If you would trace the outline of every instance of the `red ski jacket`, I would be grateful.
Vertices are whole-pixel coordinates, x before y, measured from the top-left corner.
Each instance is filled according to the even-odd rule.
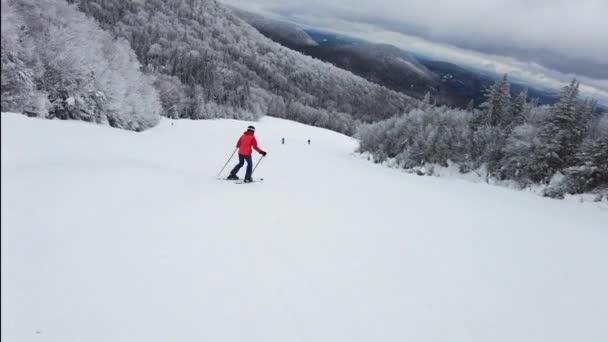
[[[252,146],[257,152],[262,153],[262,150],[258,146],[257,141],[255,137],[253,132],[247,130],[239,139],[236,146],[239,150],[239,154],[246,156],[250,156],[252,153]]]

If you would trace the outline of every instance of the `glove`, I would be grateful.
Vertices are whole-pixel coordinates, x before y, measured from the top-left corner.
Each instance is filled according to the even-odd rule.
[[[264,156],[268,155],[267,154],[267,152],[263,151],[260,153]]]

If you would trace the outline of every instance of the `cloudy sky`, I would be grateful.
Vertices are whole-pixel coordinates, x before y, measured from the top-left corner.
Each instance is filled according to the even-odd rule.
[[[227,3],[248,10],[305,25],[367,39],[376,42],[390,43],[411,51],[428,55],[440,59],[498,72],[508,72],[512,77],[555,88],[575,76],[583,83],[584,93],[608,102],[608,0],[367,0],[221,0]]]

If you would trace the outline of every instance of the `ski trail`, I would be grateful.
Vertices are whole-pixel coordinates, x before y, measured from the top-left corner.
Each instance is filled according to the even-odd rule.
[[[608,274],[604,271],[608,253],[608,212],[593,204],[546,199],[530,193],[452,179],[415,176],[377,165],[352,155],[357,141],[333,132],[271,117],[254,124],[260,147],[269,152],[253,176],[265,181],[242,187],[215,178],[232,151],[237,138],[250,123],[230,120],[196,121],[162,121],[158,127],[139,134],[79,122],[40,120],[2,113],[2,338],[8,341],[168,341],[197,340],[220,341],[499,341],[600,341],[608,338],[604,316],[608,318]]]

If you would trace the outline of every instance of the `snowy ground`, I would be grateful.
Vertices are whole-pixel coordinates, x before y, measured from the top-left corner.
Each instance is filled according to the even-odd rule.
[[[160,126],[141,134],[78,122],[46,121],[3,113],[2,118],[2,341],[282,341],[330,341],[451,341],[608,341],[608,209],[594,204],[552,200],[534,194],[459,180],[416,176],[375,165],[352,155],[356,141],[335,133],[269,117],[256,124],[260,145],[270,153],[256,173],[266,181],[244,186],[214,179],[246,123],[234,121],[163,121]]]

